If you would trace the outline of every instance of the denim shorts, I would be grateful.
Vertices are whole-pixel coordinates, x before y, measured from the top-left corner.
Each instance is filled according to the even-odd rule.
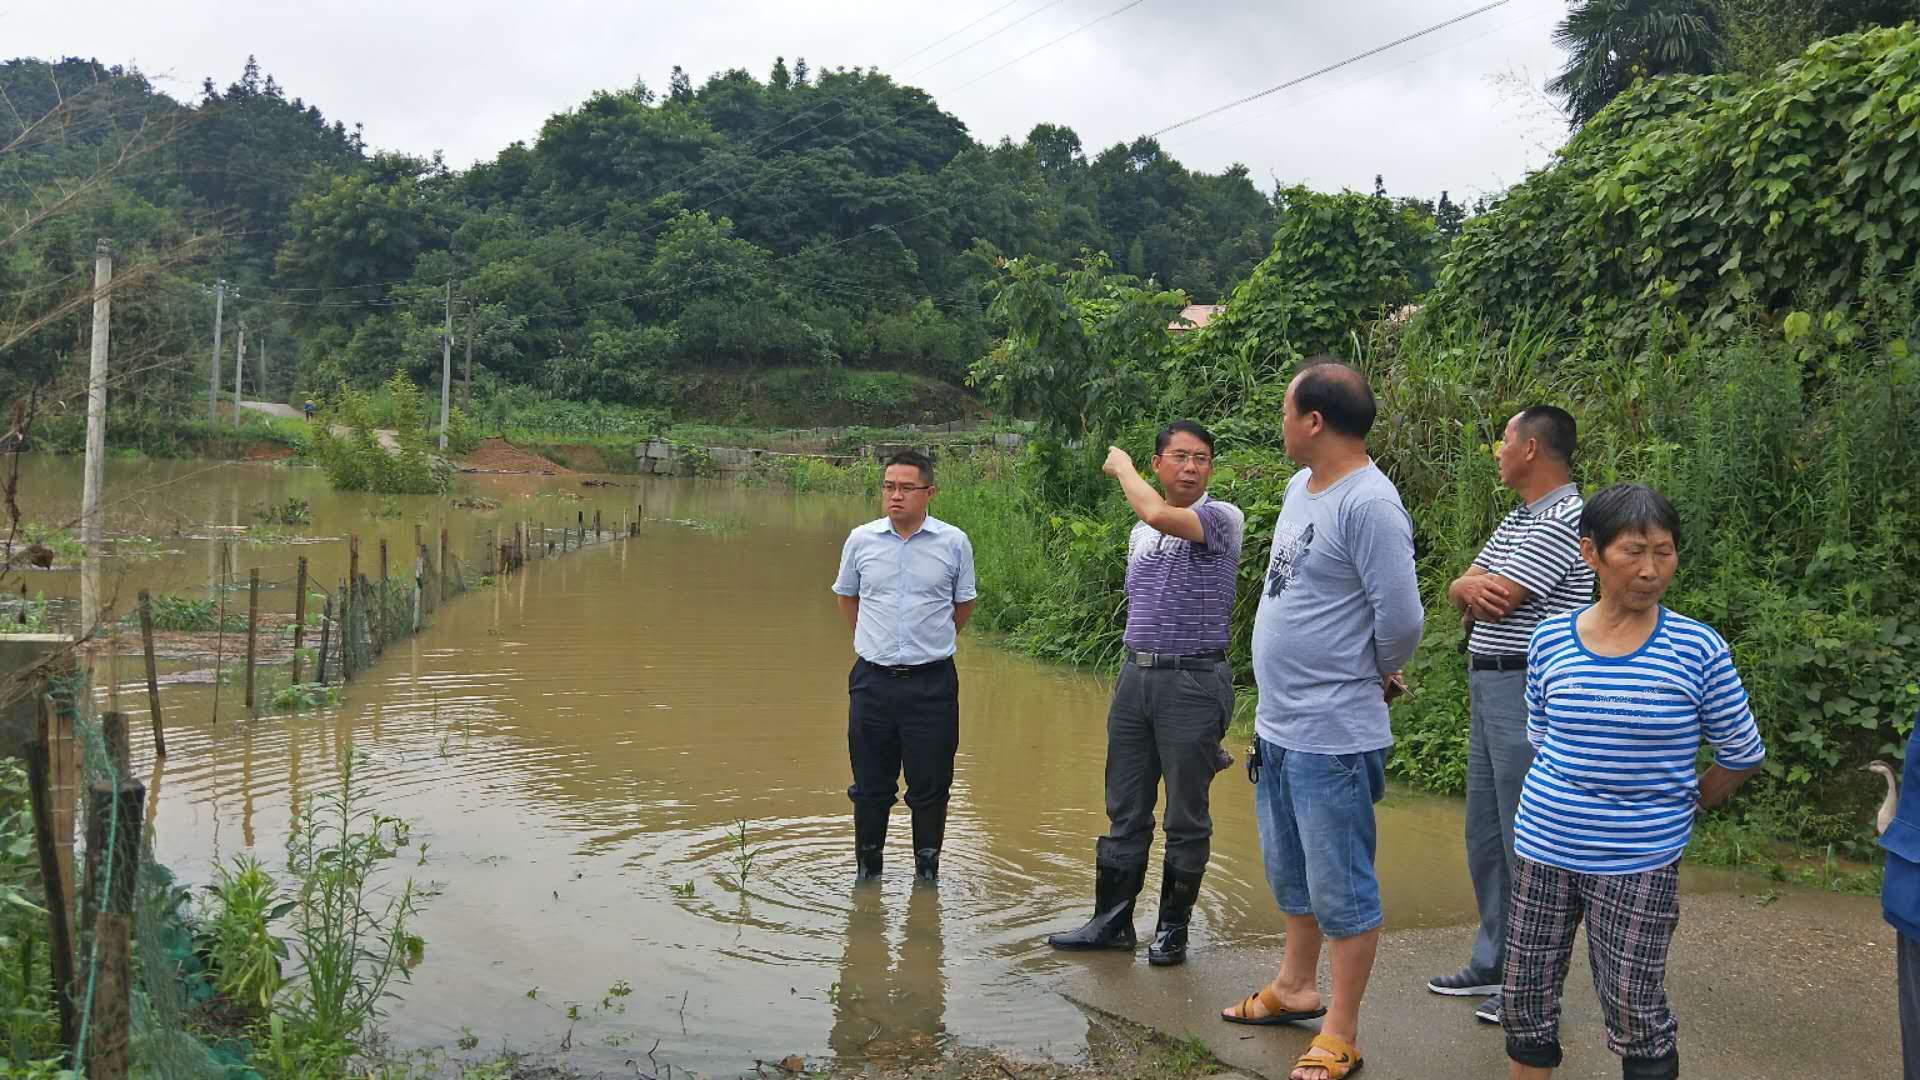
[[[1332,938],[1350,937],[1378,928],[1383,922],[1378,884],[1374,866],[1377,839],[1374,805],[1384,793],[1386,749],[1337,756],[1290,751],[1262,739],[1258,741],[1261,766],[1256,791],[1256,808],[1265,872],[1278,905],[1287,915],[1314,915],[1323,934]]]

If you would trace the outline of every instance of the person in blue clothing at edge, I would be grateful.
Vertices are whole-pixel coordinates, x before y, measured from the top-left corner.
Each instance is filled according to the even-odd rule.
[[[1880,843],[1886,853],[1882,899],[1884,916],[1897,932],[1898,1009],[1901,1033],[1905,1080],[1920,1080],[1920,715],[1915,715],[1916,728],[1906,747],[1902,781],[1892,819],[1881,824]]]
[[[1679,914],[1678,864],[1697,814],[1722,803],[1759,769],[1766,753],[1727,642],[1709,626],[1663,607],[1661,601],[1678,568],[1680,517],[1665,496],[1643,485],[1618,484],[1595,494],[1580,513],[1580,549],[1599,586],[1596,603],[1540,621],[1529,642],[1526,697],[1528,736],[1537,753],[1523,785],[1515,826],[1516,864],[1507,929],[1502,1016],[1511,1080],[1545,1080],[1562,1061],[1558,1034],[1561,1000],[1577,929],[1585,922],[1594,981],[1611,1049],[1621,1060],[1624,1080],[1668,1080],[1679,1075],[1677,1024],[1665,990],[1666,962]],[[1696,771],[1701,736],[1714,747],[1714,762],[1703,774]]]

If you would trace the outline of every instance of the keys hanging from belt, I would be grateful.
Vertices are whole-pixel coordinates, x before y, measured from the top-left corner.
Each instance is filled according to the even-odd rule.
[[[1249,746],[1246,759],[1246,769],[1248,777],[1250,783],[1257,784],[1262,764],[1258,739],[1256,738]]]

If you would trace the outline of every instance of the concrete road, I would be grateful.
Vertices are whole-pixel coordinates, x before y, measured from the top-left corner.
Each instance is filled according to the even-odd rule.
[[[303,413],[292,406],[280,403],[243,400],[239,402],[241,408],[279,418],[299,420],[303,418]],[[395,431],[388,429],[375,429],[376,439],[383,448],[391,451],[399,449]],[[328,430],[335,436],[343,437],[350,433],[351,429],[342,425],[332,425]]]
[[[1881,920],[1877,899],[1834,895],[1754,880],[1740,891],[1686,894],[1667,984],[1679,1022],[1683,1076],[1762,1080],[1808,1077],[1897,1078],[1900,1070],[1893,963],[1894,931]],[[1255,1028],[1221,1022],[1217,1011],[1256,990],[1274,975],[1279,952],[1209,951],[1200,925],[1188,964],[1169,970],[1149,967],[1143,946],[1135,955],[1092,955],[1058,987],[1071,1001],[1180,1037],[1196,1035],[1227,1065],[1274,1080],[1288,1076],[1293,1059],[1306,1049],[1316,1025]],[[1466,956],[1470,927],[1384,933],[1363,1013],[1360,1046],[1368,1080],[1507,1076],[1501,1031],[1472,1019],[1479,999],[1439,997],[1424,990],[1428,977],[1457,970]],[[1565,996],[1561,1033],[1566,1060],[1555,1076],[1572,1080],[1612,1080],[1620,1075],[1619,1061],[1607,1050],[1583,942],[1577,945]]]

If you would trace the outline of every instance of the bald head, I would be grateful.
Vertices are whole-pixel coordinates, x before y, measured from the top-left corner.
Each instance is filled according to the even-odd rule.
[[[1318,412],[1329,430],[1349,438],[1364,439],[1370,431],[1376,416],[1376,402],[1364,376],[1350,365],[1333,356],[1318,356],[1308,360],[1294,380],[1292,389],[1297,412],[1303,416]]]

